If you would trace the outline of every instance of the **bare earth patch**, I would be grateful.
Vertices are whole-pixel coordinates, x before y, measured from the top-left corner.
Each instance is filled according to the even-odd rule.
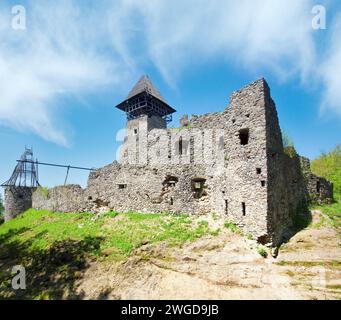
[[[259,245],[241,232],[236,226],[213,215],[194,217],[178,217],[163,215],[141,215],[132,213],[124,215],[110,213],[97,217],[95,222],[92,215],[60,215],[44,212],[34,212],[28,213],[8,225],[2,226],[0,250],[0,298],[53,299],[246,299],[341,299],[341,238],[340,230],[326,223],[325,216],[318,211],[313,211],[313,224],[296,234],[285,244],[281,246],[278,257],[274,260],[269,251],[267,260],[260,255]],[[12,265],[23,264],[27,269],[27,274],[35,276],[27,279],[27,290],[19,294],[10,289],[10,272]]]
[[[181,248],[169,247],[163,244],[153,245],[146,245],[136,250],[133,255],[128,261],[122,264],[100,263],[93,263],[79,282],[79,290],[89,299],[99,297],[101,292],[106,292],[100,298],[115,299],[337,299],[341,298],[341,259],[340,234],[334,229],[323,227],[317,229],[312,227],[304,230],[295,235],[281,250],[277,259],[269,258],[264,260],[257,252],[255,243],[240,235],[224,230],[217,236],[207,236]]]

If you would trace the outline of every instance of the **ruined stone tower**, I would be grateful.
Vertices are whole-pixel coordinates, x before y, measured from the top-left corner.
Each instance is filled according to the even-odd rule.
[[[25,152],[23,153],[14,170],[10,179],[1,185],[1,186],[5,188],[5,213],[4,215],[5,221],[11,220],[21,213],[28,209],[32,207],[32,194],[36,189],[39,184],[38,179],[38,169],[36,164],[33,160],[33,153],[32,149],[25,148]]]
[[[143,145],[141,149],[137,146],[147,142],[140,140],[139,142],[139,137],[146,137],[148,133],[154,129],[166,129],[168,122],[172,121],[172,114],[176,111],[171,107],[168,104],[155,87],[150,79],[147,75],[143,75],[130,92],[125,100],[116,107],[125,112],[127,117],[126,134],[125,144],[121,147],[121,162],[135,163],[139,162],[141,163],[146,161],[146,152],[147,145]]]
[[[162,212],[194,214],[215,213],[239,226],[261,243],[274,246],[280,243],[286,230],[292,223],[294,215],[311,199],[311,188],[315,188],[317,198],[327,201],[332,198],[332,185],[324,179],[314,176],[306,165],[304,171],[300,165],[305,162],[296,154],[288,155],[283,148],[282,138],[275,104],[271,97],[270,90],[264,79],[257,80],[231,95],[228,107],[221,112],[183,118],[179,129],[167,129],[167,124],[175,110],[165,101],[147,76],[143,76],[124,101],[116,106],[127,114],[126,136],[122,146],[120,159],[105,167],[90,173],[87,189],[74,188],[70,197],[70,187],[58,187],[50,191],[47,199],[37,192],[33,195],[33,204],[34,208],[62,211],[85,211],[114,210],[120,212],[132,211],[143,212]]]

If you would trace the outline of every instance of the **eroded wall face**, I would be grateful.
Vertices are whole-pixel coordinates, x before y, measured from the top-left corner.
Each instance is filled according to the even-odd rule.
[[[87,190],[78,190],[73,187],[59,187],[51,190],[47,199],[34,195],[34,207],[45,208],[56,211],[97,211],[105,210],[149,212],[167,212],[197,214],[214,212],[239,225],[248,233],[252,233],[256,239],[267,235],[267,190],[266,131],[264,95],[264,81],[258,81],[232,95],[229,108],[222,112],[193,117],[189,129],[175,130],[163,128],[162,120],[145,117],[130,121],[127,126],[128,132],[127,138],[123,145],[120,163],[114,163],[90,174]]]
[[[212,202],[212,210],[226,216],[228,220],[237,223],[247,233],[251,233],[257,239],[267,235],[267,223],[268,201],[267,197],[268,179],[268,171],[266,157],[266,131],[264,89],[264,81],[258,81],[231,95],[230,105],[224,112],[209,114],[192,118],[191,127],[207,129],[214,127],[224,130],[224,152],[225,166],[215,177],[216,182]]]
[[[327,180],[323,178],[319,177],[315,175],[311,172],[310,161],[309,159],[304,157],[300,157],[301,166],[304,179],[304,184],[305,182],[307,196],[310,203],[325,204],[332,203],[333,199],[333,184]]]
[[[90,208],[85,194],[85,190],[78,185],[68,185],[64,186],[59,186],[48,190],[48,192],[42,192],[39,188],[33,195],[32,200],[32,204],[33,208],[40,210],[47,210],[55,212],[64,212],[68,213],[73,212],[84,212],[89,211]]]
[[[9,221],[25,211],[32,207],[32,194],[35,189],[28,187],[6,187],[5,192],[5,211],[4,215],[5,221]]]
[[[178,129],[166,129],[165,121],[156,117],[143,117],[127,122],[127,137],[122,146],[120,163],[116,162],[91,173],[88,182],[88,187],[84,190],[77,186],[58,187],[50,190],[47,197],[37,191],[33,197],[33,208],[65,212],[85,211],[96,212],[111,210],[122,212],[130,211],[145,212],[167,212],[193,214],[216,213],[241,227],[245,233],[250,233],[263,244],[279,244],[286,230],[292,223],[293,216],[301,205],[309,200],[309,185],[318,187],[321,199],[330,194],[328,183],[320,179],[318,186],[312,175],[303,174],[299,157],[289,157],[283,151],[282,139],[275,105],[271,98],[269,88],[264,80],[259,80],[232,94],[228,108],[221,113],[212,113],[200,116],[192,116],[189,127]]]
[[[280,244],[288,235],[287,231],[293,226],[295,216],[299,215],[309,217],[308,204],[316,202],[320,203],[331,202],[333,194],[332,184],[325,179],[318,177],[311,173],[309,159],[301,157],[297,154],[294,148],[287,148],[288,152],[283,149],[282,137],[275,105],[269,93],[265,95],[266,97],[266,112],[267,156],[268,178],[268,213],[267,220],[269,237],[274,245]]]

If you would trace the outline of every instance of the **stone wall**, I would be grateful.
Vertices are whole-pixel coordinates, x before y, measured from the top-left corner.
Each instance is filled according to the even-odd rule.
[[[318,177],[311,172],[310,163],[310,159],[303,157],[300,158],[302,170],[307,191],[308,199],[309,202],[320,204],[328,204],[332,202],[333,198],[333,184],[324,178]]]
[[[5,187],[5,210],[4,217],[5,221],[9,221],[25,211],[32,207],[32,194],[35,189],[27,187]]]
[[[48,190],[48,192],[43,192],[39,187],[34,193],[32,198],[32,202],[33,208],[40,210],[41,209],[57,212],[83,212],[88,211],[89,208],[85,196],[85,190],[78,185],[67,185],[65,186],[59,186]]]
[[[127,122],[127,135],[122,146],[120,163],[116,162],[92,172],[89,177],[87,189],[76,186],[58,187],[50,190],[47,197],[37,191],[33,197],[33,208],[65,212],[79,212],[86,211],[97,212],[109,210],[119,211],[160,212],[199,214],[214,212],[237,224],[261,243],[276,246],[281,240],[286,229],[291,225],[293,217],[302,204],[308,202],[313,189],[318,192],[318,200],[324,201],[332,196],[332,188],[328,182],[311,174],[310,170],[305,164],[297,155],[290,157],[284,151],[276,108],[265,80],[261,79],[232,94],[229,105],[224,111],[192,117],[188,128],[168,129],[162,119],[143,117]]]

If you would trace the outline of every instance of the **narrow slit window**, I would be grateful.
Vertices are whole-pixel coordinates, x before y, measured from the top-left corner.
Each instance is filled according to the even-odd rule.
[[[243,216],[246,216],[246,206],[245,202],[242,202],[242,210]]]
[[[321,189],[321,186],[320,181],[317,181],[316,188],[317,193],[320,193]]]
[[[183,140],[181,136],[179,139],[179,155],[182,155],[183,153]]]
[[[228,215],[228,200],[225,200],[225,215]]]

